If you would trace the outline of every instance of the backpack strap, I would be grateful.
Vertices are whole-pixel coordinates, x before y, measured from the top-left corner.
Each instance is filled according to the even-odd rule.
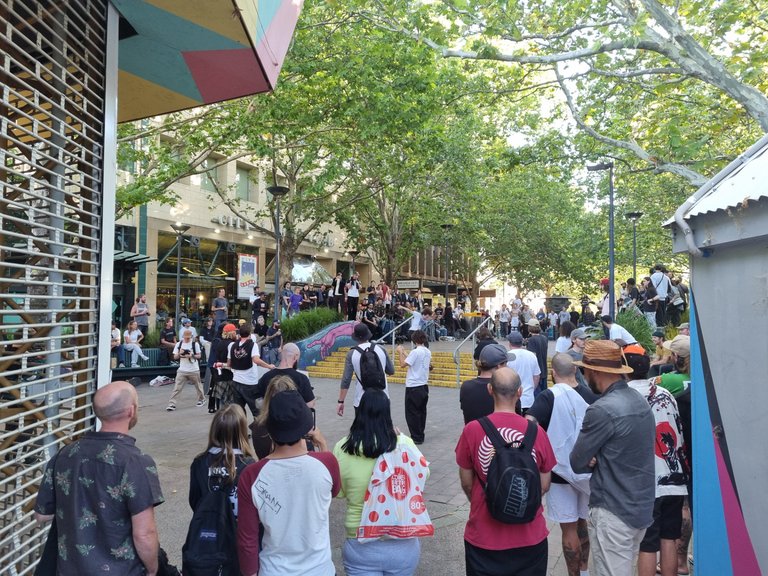
[[[496,427],[487,416],[477,419],[497,452],[502,448],[511,446],[509,445],[511,444],[505,441]]]
[[[520,449],[528,449],[532,454],[535,441],[537,435],[538,427],[535,421],[528,420],[528,423],[525,435],[524,436],[523,442],[520,446]]]

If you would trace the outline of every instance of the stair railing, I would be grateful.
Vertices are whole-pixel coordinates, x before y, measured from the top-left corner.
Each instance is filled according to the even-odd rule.
[[[372,341],[372,342],[380,344],[385,341],[387,337],[391,336],[391,344],[392,348],[391,355],[394,363],[394,357],[396,344],[395,341],[397,331],[404,325],[411,321],[411,317],[408,317],[389,331],[380,337]]]
[[[460,368],[461,370],[460,350],[471,338],[472,342],[472,347],[474,351],[476,337],[475,336],[479,329],[489,323],[492,316],[488,316],[473,330],[463,339],[455,349],[453,353],[453,360],[456,365],[456,387],[460,387]]]

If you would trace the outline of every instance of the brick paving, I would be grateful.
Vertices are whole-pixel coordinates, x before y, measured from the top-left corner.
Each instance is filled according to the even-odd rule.
[[[167,551],[173,563],[180,564],[181,549],[191,515],[187,501],[190,464],[195,455],[205,449],[210,418],[205,408],[196,408],[193,390],[183,390],[176,412],[168,413],[165,408],[172,387],[150,387],[144,383],[138,387],[140,402],[139,425],[133,430],[140,448],[151,455],[157,462],[166,502],[156,509],[161,544]],[[463,427],[457,389],[432,387],[430,391],[426,438],[421,450],[430,462],[430,477],[425,489],[427,507],[436,529],[435,537],[422,539],[422,556],[417,572],[418,576],[456,576],[464,574],[463,530],[470,507],[460,487],[457,468],[454,459],[454,448]],[[339,381],[330,379],[312,379],[317,399],[317,424],[332,446],[347,433],[352,418],[351,397],[347,403],[347,411],[342,419],[335,414]],[[338,575],[344,575],[340,553],[344,537],[343,519],[345,504],[343,500],[334,500],[331,510],[331,538]],[[550,551],[549,574],[553,576],[567,575],[562,558],[559,526],[550,526],[549,547]],[[392,385],[391,390],[392,408],[394,424],[407,433],[403,407],[404,389],[403,385]],[[432,343],[432,349],[452,351],[458,343]]]

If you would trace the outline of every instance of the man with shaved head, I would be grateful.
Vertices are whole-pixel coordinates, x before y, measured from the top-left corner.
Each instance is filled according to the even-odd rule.
[[[494,411],[489,416],[469,422],[464,428],[455,451],[462,488],[470,501],[469,518],[464,532],[466,571],[467,575],[478,575],[497,576],[512,574],[524,574],[528,576],[542,576],[546,574],[548,554],[547,539],[548,532],[541,505],[532,522],[520,524],[507,524],[494,519],[489,512],[483,487],[487,479],[488,469],[495,452],[493,445],[480,421],[486,418],[496,427],[505,442],[518,446],[522,443],[528,426],[526,419],[516,413],[515,409],[522,392],[521,379],[513,369],[502,366],[493,372],[488,387],[494,402]],[[538,429],[533,446],[533,456],[540,473],[542,494],[549,489],[550,472],[555,464],[555,458],[548,438],[544,430]]]
[[[311,409],[315,403],[315,398],[309,378],[297,369],[300,356],[300,351],[297,345],[293,343],[287,343],[282,348],[280,364],[275,368],[267,372],[260,378],[256,387],[255,398],[263,398],[270,382],[275,378],[282,375],[288,376],[292,379],[302,397]]]
[[[57,539],[57,575],[62,576],[90,574],[95,570],[129,576],[146,574],[152,576],[157,573],[159,545],[153,508],[164,501],[154,460],[135,447],[135,439],[127,434],[138,422],[138,396],[134,387],[127,382],[117,381],[98,389],[93,400],[94,412],[101,422],[101,430],[86,432],[82,437],[61,449],[48,463],[35,504],[36,519],[41,523],[56,519]]]
[[[557,462],[552,473],[552,485],[547,495],[546,518],[560,524],[562,532],[562,545],[568,576],[579,576],[588,573],[589,541],[587,525],[589,493],[589,474],[577,475],[572,472],[569,460],[570,452],[579,433],[587,407],[598,398],[588,387],[577,380],[577,368],[571,355],[567,353],[558,353],[552,359],[552,369],[554,385],[537,396],[526,417],[536,421],[546,430],[553,448]]]

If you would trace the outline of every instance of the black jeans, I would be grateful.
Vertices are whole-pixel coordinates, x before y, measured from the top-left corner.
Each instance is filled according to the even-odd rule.
[[[465,540],[465,552],[466,574],[470,576],[545,576],[547,572],[548,550],[548,543],[546,537],[541,543],[531,546],[501,550],[487,550],[474,546]]]
[[[348,321],[352,321],[356,320],[357,310],[358,312],[359,297],[348,297],[347,304],[347,317]]]
[[[255,384],[249,385],[232,381],[233,393],[233,397],[232,402],[238,404],[244,411],[247,404],[251,412],[254,418],[260,413],[256,405],[256,390],[257,386]]]
[[[427,384],[422,386],[406,387],[405,394],[405,416],[411,437],[415,443],[419,443],[423,442],[425,437],[425,430],[427,414],[427,406],[429,393]]]

